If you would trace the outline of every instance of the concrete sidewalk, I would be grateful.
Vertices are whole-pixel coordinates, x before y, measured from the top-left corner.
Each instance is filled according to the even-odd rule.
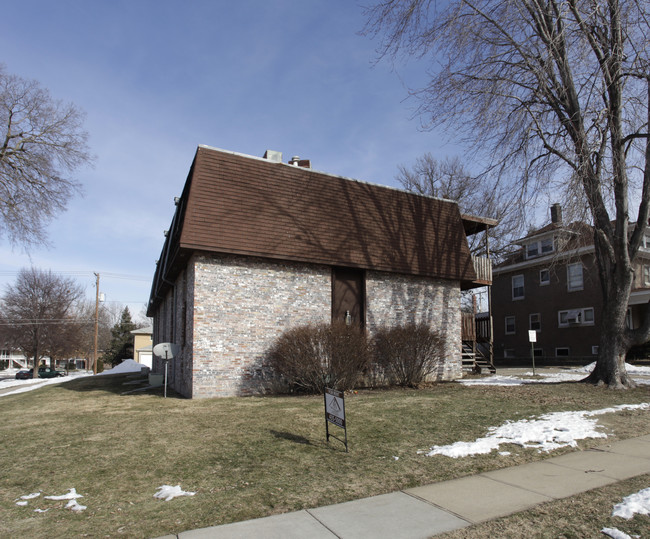
[[[650,473],[650,434],[642,437],[607,444],[594,449],[567,454],[542,461],[373,497],[330,506],[185,532],[164,538],[195,539],[263,538],[267,539],[342,538],[425,538],[528,509],[538,504],[571,496],[639,475]]]

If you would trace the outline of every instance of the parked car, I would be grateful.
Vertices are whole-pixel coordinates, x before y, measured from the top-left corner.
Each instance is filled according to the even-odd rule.
[[[15,379],[19,380],[20,379],[31,379],[33,376],[33,369],[29,369],[29,370],[24,369],[19,371],[15,374]]]
[[[39,367],[38,372],[38,378],[52,378],[66,375],[66,372],[49,367]],[[33,368],[28,370],[21,370],[16,373],[15,378],[18,379],[29,379],[33,378]]]
[[[38,372],[38,378],[52,378],[66,375],[65,371],[61,371],[50,367],[39,367]],[[33,369],[32,372],[33,374]]]

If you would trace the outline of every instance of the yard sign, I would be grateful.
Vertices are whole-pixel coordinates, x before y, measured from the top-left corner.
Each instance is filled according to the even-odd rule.
[[[344,393],[333,389],[326,388],[324,394],[327,442],[329,443],[330,436],[344,443],[345,444],[346,452],[348,452],[347,432],[345,414],[345,410]],[[341,440],[335,436],[330,434],[329,429],[329,422],[339,427],[344,429],[345,436],[345,440]]]

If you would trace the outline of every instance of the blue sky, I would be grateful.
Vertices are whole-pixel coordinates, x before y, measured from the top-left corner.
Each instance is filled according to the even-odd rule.
[[[407,99],[407,88],[423,84],[426,65],[415,62],[394,68],[387,60],[375,65],[377,43],[359,34],[365,22],[361,6],[350,0],[209,1],[87,0],[4,2],[0,30],[0,59],[9,73],[39,81],[56,99],[73,102],[86,112],[91,151],[97,157],[93,167],[79,170],[75,177],[83,184],[85,195],[71,200],[67,211],[49,225],[50,248],[33,248],[29,254],[0,237],[0,288],[14,281],[18,269],[33,266],[75,276],[92,299],[95,295],[93,272],[100,272],[100,289],[109,301],[128,305],[136,318],[147,303],[152,275],[174,210],[173,198],[180,194],[197,146],[203,144],[261,157],[266,149],[282,151],[285,163],[294,155],[311,159],[313,169],[392,186],[399,164],[410,165],[427,150],[441,157],[461,151],[441,133],[423,132],[413,114],[415,102]]]

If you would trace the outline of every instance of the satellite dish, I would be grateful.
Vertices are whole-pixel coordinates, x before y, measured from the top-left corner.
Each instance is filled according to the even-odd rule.
[[[157,356],[165,360],[173,359],[178,354],[179,350],[179,346],[173,343],[164,342],[166,343],[159,343],[153,347],[153,353]]]

